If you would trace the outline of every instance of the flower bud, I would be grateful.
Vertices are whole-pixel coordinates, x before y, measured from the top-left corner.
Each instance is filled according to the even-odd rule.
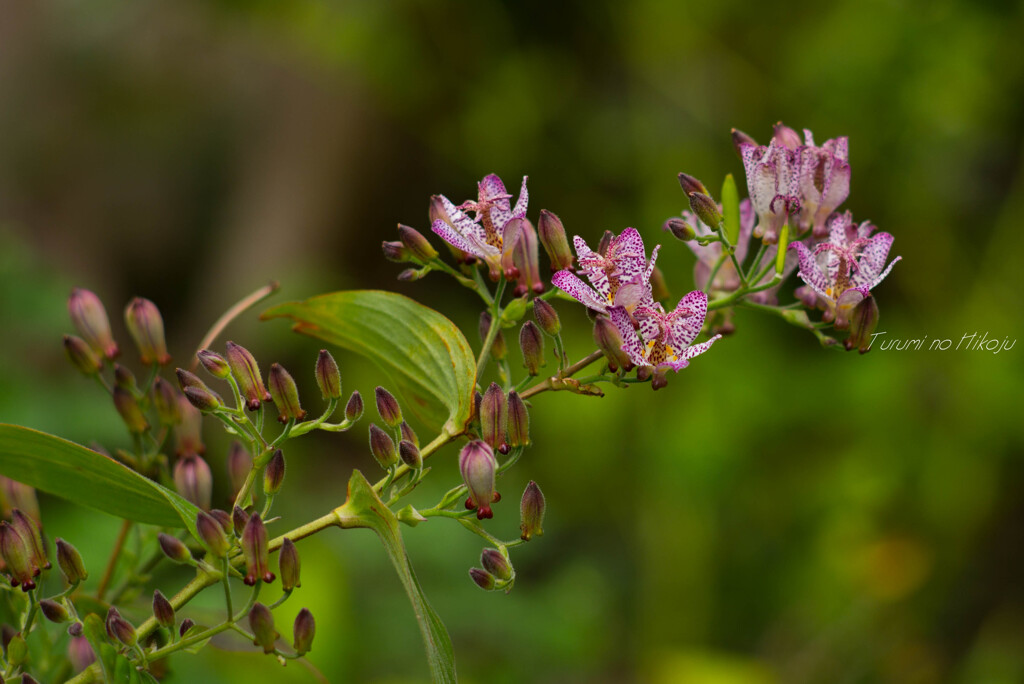
[[[229,537],[233,529],[233,522],[232,515],[225,511],[220,509],[211,509],[209,512],[210,516],[214,518]]]
[[[399,241],[382,241],[382,251],[384,256],[388,261],[396,263],[404,263],[410,261],[412,255],[406,247]]]
[[[422,457],[418,448],[412,442],[402,439],[399,444],[399,455],[403,463],[412,468],[418,468],[422,466]]]
[[[35,489],[30,486],[0,475],[0,507],[3,515],[7,515],[15,508],[25,512],[36,521],[40,520],[39,507]]]
[[[85,580],[88,576],[86,571],[80,554],[75,547],[61,538],[57,538],[55,542],[56,547],[58,564],[66,580],[70,584],[74,584]]]
[[[346,420],[350,422],[355,422],[359,420],[363,413],[364,407],[361,395],[358,391],[354,391],[346,404],[345,413]]]
[[[573,258],[562,222],[555,214],[547,210],[541,210],[537,229],[540,241],[550,259],[552,271],[565,270],[573,270]]]
[[[138,389],[136,380],[134,375],[129,369],[118,363],[113,363],[113,373],[115,386],[128,390],[134,394]]]
[[[45,618],[50,621],[59,624],[69,620],[69,614],[66,608],[58,602],[50,599],[44,599],[39,601],[39,607]]]
[[[652,390],[656,391],[667,386],[668,382],[667,371],[662,370],[654,372],[651,381]]]
[[[183,637],[191,630],[196,626],[194,621],[190,618],[186,618],[179,624],[179,636]]]
[[[510,447],[526,446],[529,442],[529,418],[527,408],[524,401],[517,392],[512,391],[508,393],[507,403],[508,407],[507,430],[507,442]]]
[[[180,421],[174,428],[175,442],[175,453],[180,456],[191,454],[204,454],[206,449],[201,437],[202,415],[183,394],[178,394],[177,398]]]
[[[421,233],[411,227],[399,224],[398,229],[399,235],[401,242],[408,251],[413,256],[423,262],[429,262],[437,257],[438,253]]]
[[[503,333],[499,328],[492,343],[490,354],[496,361],[502,361],[507,355],[507,345]],[[484,341],[488,335],[492,324],[492,317],[489,311],[483,311],[480,316],[479,323],[479,333],[481,341]]]
[[[169,629],[173,629],[175,622],[175,612],[173,607],[169,600],[158,590],[154,592],[152,604],[153,614],[158,624],[163,627]]]
[[[650,366],[643,366],[637,369],[636,377],[638,381],[645,382],[651,378],[653,374],[653,368]]]
[[[72,289],[68,302],[68,308],[72,323],[87,344],[99,355],[108,359],[114,359],[119,353],[118,345],[113,341],[109,321],[104,306],[98,297],[91,291],[79,288]]]
[[[546,287],[540,272],[538,252],[538,238],[537,233],[529,219],[522,218],[518,241],[514,243],[512,254],[513,270],[518,271],[518,283],[514,291],[515,296],[519,297],[530,291],[536,294],[542,293]]]
[[[493,548],[486,548],[482,553],[481,558],[481,562],[485,570],[499,580],[506,581],[512,579],[513,573],[512,567],[507,558],[499,551]]]
[[[273,454],[264,471],[264,493],[269,496],[274,495],[279,490],[285,476],[285,461],[282,449],[277,449]]]
[[[227,466],[229,479],[233,496],[237,494],[243,486],[253,465],[253,459],[243,444],[237,440],[233,440],[230,446],[227,461]]]
[[[283,541],[279,554],[279,569],[283,590],[288,591],[301,586],[300,577],[300,572],[301,566],[300,557],[294,544],[291,539],[286,537]]]
[[[674,217],[667,220],[663,225],[663,229],[671,232],[674,237],[681,241],[687,242],[692,240],[696,237],[696,233],[693,227],[682,218]]]
[[[113,399],[115,407],[122,418],[129,431],[134,434],[140,434],[146,432],[149,428],[149,423],[131,392],[121,387],[114,387],[113,392]]]
[[[717,229],[722,220],[722,216],[715,201],[706,194],[695,192],[691,192],[689,195],[691,209],[700,219],[704,223],[713,230]]]
[[[369,425],[370,445],[371,452],[381,467],[386,470],[397,463],[398,457],[395,451],[395,446],[391,436],[387,434],[384,430],[372,423]]]
[[[162,365],[169,363],[171,358],[168,353],[164,333],[164,326],[161,314],[153,302],[143,298],[135,298],[127,306],[125,312],[125,324],[140,353],[142,363],[147,365],[156,363]]]
[[[239,537],[243,534],[244,530],[249,518],[249,514],[239,506],[236,505],[233,509],[232,514],[232,525],[235,535]]]
[[[687,196],[694,192],[706,195],[711,195],[701,181],[694,177],[685,173],[679,173],[678,178],[681,188]]]
[[[127,620],[121,616],[118,610],[112,606],[108,611],[105,625],[108,636],[120,642],[124,645],[130,647],[135,645],[136,641],[136,634],[134,626]]]
[[[246,402],[247,410],[254,411],[259,409],[262,401],[271,401],[271,396],[264,386],[257,362],[253,356],[248,350],[241,346],[229,341],[226,346],[227,350],[226,357],[232,373]]]
[[[68,646],[68,658],[75,673],[81,672],[91,665],[96,660],[95,655],[87,638],[79,634],[70,640]],[[73,623],[71,627],[78,626],[81,630],[81,623]]]
[[[157,413],[161,425],[170,426],[178,424],[181,419],[177,393],[170,383],[161,377],[157,377],[154,381],[152,389],[152,401]]]
[[[543,536],[542,526],[545,509],[545,499],[542,492],[535,482],[531,480],[525,489],[521,501],[521,539],[528,541],[534,536]]]
[[[489,591],[493,590],[495,587],[495,578],[489,573],[484,570],[476,568],[470,568],[469,574],[474,583],[482,589]]]
[[[275,649],[275,642],[279,635],[275,629],[273,616],[269,608],[261,603],[257,602],[253,606],[249,614],[249,624],[254,636],[254,644],[262,647],[265,653],[272,653]]]
[[[617,327],[606,316],[598,316],[595,321],[593,335],[595,343],[604,354],[609,363],[622,368],[629,368],[632,364],[622,349],[623,340]]]
[[[272,398],[279,411],[278,422],[285,423],[292,420],[301,421],[306,417],[306,411],[301,408],[296,384],[293,378],[280,364],[275,363],[271,366],[268,378],[268,384]]]
[[[375,390],[375,394],[377,410],[384,423],[393,428],[399,426],[403,419],[401,409],[397,401],[394,396],[382,387],[378,386]]]
[[[32,552],[34,564],[39,568],[48,569],[52,567],[47,555],[46,549],[39,526],[32,517],[27,515],[19,509],[12,509],[11,514],[11,524],[28,543]]]
[[[506,397],[501,387],[493,381],[484,394],[480,409],[481,431],[481,438],[493,449],[498,449],[505,443],[507,414]]]
[[[854,310],[850,320],[850,332],[844,344],[847,351],[857,348],[862,355],[870,350],[871,339],[879,320],[879,310],[875,296],[869,296],[861,301]]]
[[[246,585],[253,586],[259,579],[268,583],[274,581],[275,575],[269,570],[269,556],[267,531],[259,514],[254,512],[249,518],[243,531],[241,539],[241,547],[246,564],[247,572],[243,580]]]
[[[222,398],[208,387],[198,376],[186,370],[178,368],[176,374],[179,384],[188,402],[201,412],[206,413],[218,409],[224,405]]]
[[[224,529],[218,521],[212,516],[206,512],[200,511],[197,516],[196,523],[196,527],[201,541],[211,554],[219,558],[225,557],[230,549],[230,544],[225,533]]]
[[[181,458],[175,466],[173,476],[176,490],[183,497],[204,511],[209,510],[212,497],[212,474],[206,461],[197,455],[192,454]]]
[[[81,637],[84,631],[82,622],[72,622],[68,627],[66,631],[69,636],[74,637]]]
[[[427,269],[408,268],[402,271],[398,274],[397,279],[402,282],[412,282],[420,279],[428,273]]]
[[[419,441],[415,432],[409,424],[403,421],[400,427],[401,436],[403,440],[408,441],[418,448],[419,446]]]
[[[751,136],[737,129],[733,128],[731,131],[731,135],[734,148],[738,156],[742,159],[742,147],[746,145],[752,145],[757,146],[758,144]]]
[[[532,321],[526,321],[521,328],[519,339],[524,361],[524,365],[529,375],[534,376],[539,375],[539,368],[546,365],[544,357],[544,342],[540,331]]]
[[[496,461],[491,448],[484,442],[478,440],[469,443],[462,449],[459,459],[460,471],[469,493],[469,498],[466,503],[467,508],[476,509],[478,519],[490,518],[494,516],[489,505],[500,498],[495,491],[495,477]]]
[[[200,363],[210,374],[219,379],[225,379],[231,374],[231,370],[226,359],[221,355],[209,349],[204,349],[197,352],[197,358]]]
[[[410,526],[413,527],[417,526],[418,524],[427,520],[428,519],[421,514],[410,504],[405,506],[396,513],[396,517],[398,521]]]
[[[544,299],[536,298],[533,302],[533,310],[535,319],[540,328],[548,335],[555,337],[559,334],[561,329],[559,316],[553,306]]]
[[[599,242],[597,252],[602,256],[607,256],[610,245],[615,238],[614,232],[606,229]]]
[[[315,635],[315,621],[311,613],[307,608],[303,608],[296,617],[293,628],[293,646],[296,652],[301,655],[310,651],[312,642]]]
[[[102,366],[102,359],[82,338],[75,336],[65,335],[63,339],[65,351],[68,358],[75,367],[83,374],[87,376],[91,376],[97,374],[100,370]]]
[[[793,129],[784,125],[781,121],[776,123],[773,129],[774,134],[772,139],[779,145],[781,145],[791,150],[795,150],[803,144],[798,133]]]
[[[6,651],[7,659],[11,665],[16,666],[24,664],[28,659],[28,649],[27,644],[24,638],[20,633],[15,633],[6,645]]]
[[[179,539],[165,533],[159,533],[158,538],[158,542],[163,553],[172,561],[178,563],[187,563],[192,560],[192,556],[186,545]]]
[[[335,399],[340,399],[342,395],[342,385],[339,368],[333,356],[325,349],[321,349],[316,363],[315,372],[316,381],[324,400]]]

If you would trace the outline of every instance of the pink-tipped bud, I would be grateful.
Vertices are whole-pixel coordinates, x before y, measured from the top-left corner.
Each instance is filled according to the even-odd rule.
[[[221,355],[209,349],[204,349],[197,352],[197,358],[206,371],[218,379],[226,379],[231,373],[230,367],[226,359]]]
[[[382,241],[382,251],[385,258],[389,261],[396,263],[404,263],[410,261],[412,256],[409,250],[399,241]]]
[[[780,121],[775,124],[773,132],[773,140],[779,145],[781,145],[792,151],[794,151],[803,144],[798,133],[793,129],[785,125]]]
[[[706,195],[710,195],[703,183],[698,179],[685,173],[678,173],[678,179],[681,187],[684,193],[688,196],[694,192]]]
[[[345,418],[350,422],[357,422],[361,417],[364,410],[364,405],[361,395],[358,391],[354,391],[347,402],[345,410]]]
[[[273,454],[264,471],[264,493],[269,496],[275,495],[280,488],[285,476],[285,461],[282,449],[277,449]]]
[[[537,229],[540,241],[550,260],[552,271],[565,270],[572,270],[574,258],[570,249],[562,222],[557,215],[547,210],[541,210]]]
[[[296,587],[301,586],[300,577],[301,564],[300,557],[294,543],[291,539],[286,537],[283,541],[279,554],[279,570],[283,591],[290,591]]]
[[[239,506],[236,505],[233,509],[232,514],[232,525],[235,535],[240,538],[249,519],[249,514]]]
[[[422,466],[422,456],[416,445],[409,441],[404,439],[400,441],[398,450],[400,458],[404,464],[411,468],[418,468]]]
[[[227,468],[232,494],[235,495],[241,490],[248,476],[253,464],[253,458],[243,444],[239,440],[235,440],[230,444],[227,460]]]
[[[164,333],[164,325],[160,312],[154,303],[144,298],[134,298],[127,306],[125,312],[125,320],[126,326],[140,353],[142,363],[147,365],[152,364],[166,365],[172,359],[168,353]]]
[[[29,543],[33,554],[33,561],[39,568],[48,569],[53,567],[48,558],[46,549],[39,526],[31,516],[27,515],[19,509],[12,509],[11,514],[11,523]]]
[[[513,573],[512,567],[508,559],[499,550],[492,548],[486,548],[482,553],[481,558],[481,562],[485,570],[499,580],[506,581],[512,579]]]
[[[722,220],[722,216],[715,201],[706,194],[695,192],[691,192],[689,195],[691,209],[700,219],[704,223],[713,230],[718,228]]]
[[[480,409],[481,431],[481,438],[493,449],[498,449],[506,442],[506,432],[507,410],[505,393],[498,384],[492,382],[484,394]]]
[[[415,258],[424,263],[431,261],[438,257],[438,252],[420,232],[406,225],[399,224],[398,230],[401,243]]]
[[[97,354],[108,359],[114,359],[119,353],[118,345],[113,341],[109,321],[104,306],[98,297],[91,291],[79,288],[72,289],[68,302],[68,308],[72,323],[85,341]]]
[[[401,408],[393,395],[382,387],[378,386],[375,390],[376,407],[379,414],[384,423],[393,428],[399,426],[403,420]]]
[[[212,474],[206,460],[195,454],[182,457],[175,466],[173,476],[176,489],[180,495],[204,511],[210,508],[212,497]]]
[[[105,625],[108,636],[118,641],[124,645],[130,647],[135,645],[137,638],[134,626],[127,620],[121,616],[119,612],[115,607],[111,607],[108,612]]]
[[[474,568],[470,568],[469,573],[472,580],[477,586],[486,591],[494,590],[495,586],[495,577],[485,570]]]
[[[86,637],[80,635],[70,639],[67,651],[69,660],[72,666],[72,670],[76,673],[82,672],[92,664],[96,659],[93,650]],[[80,623],[72,623],[72,627],[76,625],[80,625]]]
[[[879,310],[875,296],[869,296],[861,301],[855,308],[850,320],[850,332],[844,344],[847,351],[857,348],[860,354],[866,354],[870,349],[872,335],[877,327],[879,319]]]
[[[306,415],[306,411],[301,408],[296,383],[290,374],[279,364],[275,363],[271,366],[268,378],[268,385],[273,400],[279,411],[278,422],[285,423],[292,421],[302,421]]]
[[[459,459],[460,471],[469,493],[467,507],[477,510],[477,519],[492,518],[493,514],[490,505],[497,500],[497,494],[495,490],[495,478],[496,462],[492,449],[485,442],[477,440],[469,443],[462,449]]]
[[[557,336],[560,332],[561,327],[559,317],[554,307],[545,300],[538,298],[533,301],[533,306],[534,316],[539,327],[547,334],[553,337]]]
[[[192,560],[192,556],[186,545],[180,540],[172,536],[165,533],[159,533],[158,538],[159,545],[163,553],[172,561],[176,563],[188,563]]]
[[[521,501],[520,511],[521,515],[521,538],[527,542],[534,536],[540,536],[544,533],[542,526],[546,503],[544,496],[537,484],[531,480],[525,489]]]
[[[420,443],[415,432],[409,424],[403,421],[400,427],[401,436],[403,440],[408,441],[418,448]]]
[[[178,394],[178,407],[181,420],[174,428],[175,442],[175,453],[180,456],[191,454],[204,454],[206,449],[201,437],[202,415],[183,394]]]
[[[214,518],[218,522],[225,533],[230,538],[233,528],[233,522],[232,515],[221,509],[211,509],[209,512],[210,516]]]
[[[681,241],[687,242],[693,240],[696,236],[695,229],[687,222],[683,218],[674,217],[667,220],[663,225],[663,229],[671,232],[674,237]]]
[[[220,523],[212,516],[206,512],[200,511],[197,516],[196,523],[196,527],[201,541],[211,554],[219,558],[225,557],[230,549],[230,544],[223,528]]]
[[[113,400],[115,407],[122,418],[129,431],[134,434],[140,434],[146,432],[149,428],[149,423],[131,392],[121,387],[115,387],[113,390]]]
[[[340,399],[342,395],[342,383],[339,368],[333,356],[325,349],[321,349],[316,363],[315,372],[316,381],[324,400],[335,399]]]
[[[178,398],[178,394],[168,381],[158,376],[154,382],[151,392],[153,404],[156,410],[161,425],[170,426],[177,425],[181,420]]]
[[[257,602],[250,611],[249,616],[249,624],[254,636],[254,645],[261,646],[265,653],[272,653],[275,649],[275,642],[279,635],[275,629],[274,620],[270,609],[261,603]]]
[[[301,609],[294,622],[293,629],[293,646],[296,652],[301,655],[310,651],[312,642],[315,635],[315,621],[312,614],[307,608]]]
[[[507,345],[503,333],[499,328],[493,341],[490,353],[491,357],[498,361],[505,359],[507,355]],[[478,330],[481,341],[485,340],[488,335],[492,325],[492,317],[489,311],[482,311],[480,317]]]
[[[531,321],[526,321],[520,331],[519,341],[523,357],[524,365],[529,375],[534,376],[539,375],[539,368],[547,364],[544,358],[544,343],[542,335],[538,327]]]
[[[275,576],[269,569],[269,545],[267,531],[259,513],[254,513],[249,518],[243,531],[241,539],[241,546],[246,565],[247,571],[243,581],[250,586],[261,580],[268,583],[273,581]]]
[[[375,459],[382,468],[386,470],[390,468],[396,464],[398,460],[394,442],[391,436],[381,428],[372,423],[369,425],[369,439],[371,452]]]
[[[512,447],[526,446],[529,442],[529,418],[527,408],[524,401],[516,391],[510,391],[507,398],[508,412],[507,427],[508,445]]]
[[[624,368],[630,368],[629,357],[622,351],[623,341],[621,334],[615,325],[606,316],[598,316],[595,321],[593,335],[595,343],[604,354],[609,363]]]
[[[65,351],[68,358],[71,362],[83,375],[90,376],[97,374],[100,370],[102,366],[102,359],[81,337],[65,335],[63,339]]]
[[[57,538],[55,542],[57,553],[58,564],[68,584],[75,584],[84,581],[88,576],[81,555],[75,547],[61,538]]]
[[[180,387],[185,397],[191,405],[203,413],[208,413],[220,408],[225,404],[219,394],[210,389],[199,377],[189,371],[178,368],[176,374]]]
[[[226,357],[232,373],[246,402],[246,406],[251,412],[260,408],[262,401],[271,401],[271,396],[264,386],[258,365],[254,357],[248,350],[230,341],[226,345]]]
[[[759,146],[756,140],[747,134],[737,129],[733,128],[731,132],[732,143],[737,154],[742,160],[742,148],[747,145]]]
[[[175,624],[175,612],[171,603],[159,590],[155,590],[152,603],[153,614],[158,624],[163,627],[169,629],[173,629]]]

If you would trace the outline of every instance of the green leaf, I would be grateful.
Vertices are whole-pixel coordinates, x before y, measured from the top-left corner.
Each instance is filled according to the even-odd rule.
[[[83,632],[93,650],[103,674],[103,681],[107,682],[112,681],[115,673],[117,653],[113,647],[109,644],[103,621],[97,614],[91,613],[83,619]]]
[[[723,210],[723,222],[725,235],[728,240],[730,245],[736,246],[739,236],[740,223],[739,208],[739,200],[737,187],[732,174],[728,174],[725,179],[722,189],[721,198]]]
[[[195,535],[195,520],[199,509],[174,492],[144,477],[111,458],[77,444],[52,435],[16,425],[0,424],[0,474],[68,500],[129,520],[169,527],[186,527]]]
[[[431,428],[443,428],[450,435],[460,434],[469,420],[475,383],[475,360],[468,342],[456,326],[441,314],[397,293],[370,290],[337,292],[314,297],[303,302],[288,302],[272,308],[261,315],[264,320],[281,317],[294,320],[294,330],[354,352],[369,359],[386,374],[394,391],[401,396],[405,407]]]
[[[345,504],[335,510],[340,526],[344,528],[369,528],[378,534],[412,604],[420,627],[428,657],[433,682],[447,684],[457,682],[452,644],[447,629],[427,600],[413,570],[407,554],[396,517],[377,495],[373,488],[359,470],[352,473],[348,486],[348,497]]]

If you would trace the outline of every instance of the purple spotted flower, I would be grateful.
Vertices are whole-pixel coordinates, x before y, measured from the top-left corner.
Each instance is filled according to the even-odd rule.
[[[524,175],[519,197],[513,209],[510,202],[512,195],[507,192],[501,178],[491,173],[478,184],[478,200],[469,200],[457,206],[441,194],[434,199],[440,202],[444,216],[433,221],[432,230],[452,246],[484,261],[488,265],[491,278],[497,280],[503,271],[509,271],[514,278],[513,251],[518,240],[521,222],[525,218],[528,202],[527,179]],[[472,218],[465,212],[473,212]]]
[[[636,229],[628,228],[611,240],[608,247],[603,254],[590,249],[580,236],[574,236],[579,271],[584,272],[593,287],[589,286],[575,274],[567,270],[559,271],[552,276],[553,284],[589,308],[606,314],[611,306],[620,306],[628,311],[653,303],[652,289],[650,282],[660,245],[654,247],[648,263],[642,238]]]
[[[716,335],[706,342],[694,345],[693,341],[701,331],[707,311],[707,295],[702,291],[696,290],[689,293],[682,298],[674,311],[667,314],[659,303],[646,304],[635,309],[632,317],[623,306],[613,306],[608,310],[611,319],[618,329],[624,341],[622,348],[634,364],[641,367],[668,368],[677,371],[687,366],[690,359],[707,351],[722,335]],[[638,325],[634,327],[634,319]]]
[[[866,221],[858,225],[853,223],[851,213],[847,212],[830,216],[826,224],[829,230],[829,241],[818,244],[812,252],[803,243],[795,243],[789,246],[799,254],[799,276],[825,305],[827,319],[835,318],[835,326],[840,329],[847,328],[852,310],[886,277],[893,266],[902,257],[898,256],[886,266],[886,262],[893,240],[889,233],[882,232],[871,236],[874,226]]]
[[[828,235],[826,220],[849,196],[851,171],[848,155],[848,138],[844,136],[828,140],[819,147],[815,145],[812,132],[804,128],[804,144],[793,148],[796,152],[800,207],[798,222],[801,233],[813,227],[815,239],[822,239]],[[790,145],[794,139],[799,143],[799,139],[795,132],[779,123],[776,127],[776,139],[786,139]]]
[[[790,214],[800,210],[798,162],[797,152],[780,141],[780,136],[776,135],[767,147],[741,141],[739,148],[745,169],[750,199],[759,220],[752,234],[764,240],[765,244],[777,244],[779,232]]]

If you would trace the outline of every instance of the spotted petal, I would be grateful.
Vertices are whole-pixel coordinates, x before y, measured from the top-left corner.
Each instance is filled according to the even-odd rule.
[[[797,251],[799,259],[799,277],[820,296],[829,300],[833,299],[826,293],[830,286],[828,281],[818,265],[812,253],[800,242],[789,244],[789,249]]]
[[[638,366],[644,366],[649,365],[636,332],[633,328],[631,319],[624,307],[614,306],[607,309],[611,320],[618,330],[623,340],[622,350],[626,353],[632,363]]]
[[[690,315],[684,318],[680,317],[673,320],[671,324],[672,343],[679,347],[689,346],[701,331],[706,316],[708,301],[707,296],[702,290],[694,290],[683,297],[677,305],[676,311],[689,311]]]
[[[608,305],[606,298],[587,285],[573,273],[563,269],[552,276],[552,283],[556,286],[588,308],[601,312],[607,311]]]
[[[443,220],[437,218],[432,225],[432,230],[452,246],[474,256],[485,260],[498,255],[498,250],[492,246],[477,240],[475,236],[467,237],[459,233]]]
[[[722,335],[719,334],[702,343],[686,347],[682,352],[680,356],[684,359],[691,359],[702,354],[708,350]]]
[[[874,235],[862,249],[858,272],[853,279],[859,284],[873,281],[882,271],[887,257],[894,239],[891,234],[884,232]]]

